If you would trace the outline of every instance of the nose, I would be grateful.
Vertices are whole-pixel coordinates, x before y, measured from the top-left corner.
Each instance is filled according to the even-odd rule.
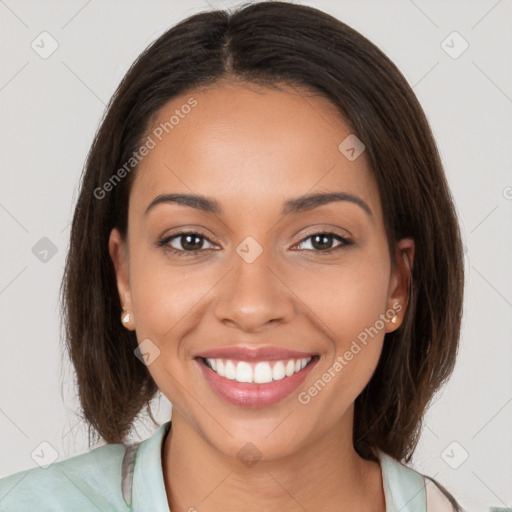
[[[218,296],[214,304],[214,315],[219,321],[228,326],[237,328],[246,332],[257,332],[263,330],[269,324],[287,323],[291,320],[295,311],[292,292],[271,263],[270,251],[266,250],[250,264],[237,254],[233,257],[233,268],[217,287]]]

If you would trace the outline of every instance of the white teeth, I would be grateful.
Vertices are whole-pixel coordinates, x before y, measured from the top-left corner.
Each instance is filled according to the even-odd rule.
[[[224,377],[231,380],[235,380],[236,376],[236,369],[232,360],[227,360],[225,364],[224,371]]]
[[[285,376],[285,369],[284,364],[282,361],[278,361],[274,366],[272,369],[272,379],[275,380],[280,380],[284,378]]]
[[[248,362],[240,361],[237,365],[236,371],[236,375],[235,379],[239,382],[247,382],[249,383],[253,381],[253,371],[251,366]]]
[[[235,380],[242,383],[255,383],[260,384],[267,383],[288,377],[301,370],[309,363],[311,357],[303,359],[271,362],[261,361],[255,364],[244,361],[240,361],[216,359],[207,358],[206,360],[211,369],[221,376],[231,380]]]
[[[254,382],[259,384],[263,383],[267,383],[272,381],[272,370],[270,364],[266,362],[258,362],[255,367],[254,372]]]

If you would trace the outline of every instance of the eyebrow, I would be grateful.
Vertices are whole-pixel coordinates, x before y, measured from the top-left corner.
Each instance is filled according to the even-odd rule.
[[[366,202],[358,196],[343,192],[330,192],[304,195],[285,201],[282,211],[282,215],[305,212],[330,203],[340,201],[346,201],[357,205],[363,209],[368,216],[373,217],[372,211]],[[175,203],[197,209],[201,211],[218,215],[222,214],[223,210],[218,201],[209,197],[193,194],[161,194],[154,199],[148,206],[145,211],[145,215],[153,208],[157,205],[163,203]]]

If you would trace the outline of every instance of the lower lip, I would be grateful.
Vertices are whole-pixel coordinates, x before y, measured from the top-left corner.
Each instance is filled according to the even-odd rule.
[[[317,362],[318,358],[314,357],[303,369],[289,377],[267,383],[260,384],[250,383],[242,383],[222,377],[208,367],[205,361],[200,358],[196,359],[205,378],[217,394],[228,402],[234,405],[251,408],[256,408],[268,406],[276,403],[286,398],[302,384],[309,373]]]

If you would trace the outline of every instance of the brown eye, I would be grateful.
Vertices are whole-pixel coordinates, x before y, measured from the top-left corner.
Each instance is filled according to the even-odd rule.
[[[193,234],[182,234],[172,237],[171,240],[173,242],[181,239],[178,244],[184,250],[188,251],[192,251],[199,250],[203,248],[203,243],[205,238],[199,235],[191,233]],[[173,246],[173,248],[179,249],[180,247]]]
[[[212,242],[205,236],[199,233],[191,232],[180,232],[159,241],[157,245],[164,248],[164,250],[174,253],[181,256],[193,255],[205,249],[204,245],[205,241],[213,246]]]
[[[316,251],[317,252],[326,252],[331,251],[340,247],[347,246],[352,244],[352,242],[345,238],[341,236],[334,233],[328,232],[320,232],[310,235],[305,238],[298,244],[299,246],[303,244],[308,240],[312,241],[309,243],[310,247],[303,247],[303,249]],[[332,246],[335,240],[339,241],[338,245]]]

